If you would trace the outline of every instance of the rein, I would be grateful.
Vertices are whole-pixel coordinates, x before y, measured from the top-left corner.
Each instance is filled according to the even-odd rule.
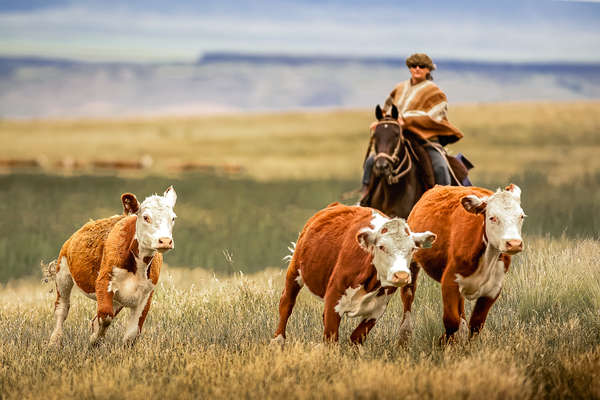
[[[411,170],[413,166],[411,155],[409,153],[413,154],[418,161],[418,158],[411,144],[402,134],[402,129],[399,123],[395,121],[380,121],[372,126],[372,131],[369,148],[371,148],[374,144],[374,134],[377,126],[383,124],[393,124],[399,127],[401,133],[392,155],[382,152],[377,153],[374,157],[375,161],[382,158],[387,159],[391,164],[393,168],[391,172],[387,177],[387,181],[389,185],[395,184]],[[399,153],[402,147],[402,144],[405,144],[402,160],[400,160]],[[397,164],[395,168],[393,166]]]

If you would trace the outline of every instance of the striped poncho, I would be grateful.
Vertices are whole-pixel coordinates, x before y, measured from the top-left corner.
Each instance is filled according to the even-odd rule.
[[[444,92],[431,80],[426,80],[412,86],[410,79],[396,85],[386,100],[383,110],[385,114],[391,107],[393,103],[397,106],[400,114],[405,122],[404,128],[419,134],[423,139],[430,139],[437,136],[441,144],[453,143],[463,137],[463,134],[447,120],[447,98]]]

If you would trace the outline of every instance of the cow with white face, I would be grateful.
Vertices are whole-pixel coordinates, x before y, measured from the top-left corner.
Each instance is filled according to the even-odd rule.
[[[521,189],[517,186],[511,183],[503,190],[492,191],[476,187],[462,187],[436,186],[425,193],[415,205],[407,221],[413,230],[429,229],[436,232],[438,239],[432,249],[425,252],[417,250],[411,270],[415,276],[421,266],[429,276],[441,283],[445,332],[442,341],[448,341],[462,326],[466,327],[464,299],[476,301],[469,322],[470,336],[474,335],[482,329],[490,309],[500,294],[505,274],[508,270],[512,256],[522,251],[524,246],[521,231],[525,215],[520,204]],[[404,310],[404,320],[409,319],[411,306],[414,296],[414,289],[410,296],[403,296]],[[408,328],[403,321],[402,327]]]
[[[468,195],[461,199],[461,203],[466,210],[475,214],[485,214],[486,236],[490,246],[506,254],[515,254],[523,250],[523,242],[521,234],[522,226],[525,215],[520,205],[521,189],[517,186],[512,184],[502,191],[498,189],[493,195],[485,197],[479,197],[475,195]]]
[[[97,300],[98,308],[97,314],[92,323],[91,344],[96,344],[104,335],[113,318],[125,307],[132,308],[123,341],[128,344],[133,343],[139,334],[149,309],[154,288],[158,280],[163,259],[163,253],[174,248],[172,230],[176,216],[173,210],[177,197],[174,189],[170,186],[162,196],[154,195],[147,198],[140,204],[132,193],[126,193],[121,196],[124,214],[89,222],[73,234],[62,246],[58,259],[52,262],[48,269],[56,281],[57,297],[55,304],[56,325],[50,340],[51,344],[60,344],[63,331],[62,326],[70,308],[70,294],[74,283],[90,298]]]
[[[430,232],[412,233],[403,219],[390,219],[374,209],[363,207],[350,207],[335,203],[313,215],[306,224],[300,235],[288,268],[285,285],[279,305],[279,324],[273,339],[275,343],[284,343],[287,322],[300,289],[305,285],[315,295],[324,300],[325,308],[323,316],[324,326],[324,341],[337,341],[340,321],[344,315],[360,318],[360,323],[350,337],[352,343],[361,344],[378,319],[382,316],[391,297],[397,289],[412,282],[409,267],[414,249],[430,247],[436,236]]]

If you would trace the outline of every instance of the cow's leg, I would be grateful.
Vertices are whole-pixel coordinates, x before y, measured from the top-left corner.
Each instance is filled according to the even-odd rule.
[[[104,338],[106,331],[112,322],[112,321],[119,313],[122,310],[123,306],[115,304],[113,308],[112,316],[108,316],[103,318],[98,317],[98,315],[93,319],[92,324],[92,334],[90,337],[90,344],[93,346],[98,344],[100,340]]]
[[[272,341],[273,344],[278,344],[283,345],[285,341],[286,335],[285,333],[288,320],[291,314],[296,301],[297,296],[302,286],[302,282],[300,274],[295,265],[295,260],[293,257],[287,271],[285,285],[279,303],[279,322]]]
[[[363,320],[352,333],[350,339],[352,343],[358,345],[362,345],[367,335],[376,323],[376,319],[370,319],[366,320]]]
[[[469,336],[469,332],[468,325],[466,321],[465,308],[465,299],[461,295],[459,299],[459,313],[460,319],[459,328],[457,334],[460,341],[466,341]]]
[[[335,309],[336,304],[339,302],[341,295],[332,291],[328,291],[325,296],[324,317],[324,342],[337,342],[339,337],[339,327],[341,319],[341,316]]]
[[[461,300],[464,308],[464,301],[461,294],[460,294],[458,285],[453,278],[454,273],[447,273],[452,268],[448,268],[442,278],[441,284],[442,290],[443,312],[443,321],[445,329],[445,333],[441,340],[442,342],[446,342],[450,340],[454,334],[459,329],[461,320],[460,309]]]
[[[493,299],[486,297],[482,297],[478,298],[475,305],[469,322],[470,334],[471,337],[476,334],[482,329],[486,319],[489,311],[491,307],[499,296]]]
[[[110,290],[111,275],[107,273],[99,275],[96,281],[96,286],[95,290],[97,302],[97,314],[92,323],[92,334],[90,338],[90,344],[95,345],[103,337],[106,330],[111,323],[115,315],[115,308],[113,302],[114,293]]]
[[[74,283],[68,264],[66,257],[62,256],[59,261],[59,268],[55,278],[57,299],[56,297],[54,312],[56,323],[54,330],[50,338],[50,345],[60,345],[63,333],[63,324],[68,315],[70,307],[70,297],[72,288]]]
[[[412,335],[413,327],[413,322],[411,316],[411,310],[414,299],[417,286],[417,280],[420,268],[416,262],[412,262],[410,266],[411,276],[411,283],[401,288],[401,296],[403,304],[403,317],[399,332],[399,343],[402,345],[406,344]]]
[[[141,331],[144,322],[150,307],[153,291],[132,310],[132,311],[128,321],[124,337],[123,338],[123,344],[130,345],[134,343],[138,336]]]

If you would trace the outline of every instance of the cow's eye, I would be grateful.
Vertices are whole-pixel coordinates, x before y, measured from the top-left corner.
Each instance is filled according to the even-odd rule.
[[[498,223],[498,219],[494,216],[493,216],[489,218],[490,222],[494,223]]]
[[[524,214],[523,213],[520,217],[521,221],[522,220],[528,216]]]
[[[382,245],[378,246],[378,247],[380,250],[385,252],[385,247]]]
[[[143,218],[145,222],[150,223],[151,223],[151,219],[148,215],[144,215]]]

